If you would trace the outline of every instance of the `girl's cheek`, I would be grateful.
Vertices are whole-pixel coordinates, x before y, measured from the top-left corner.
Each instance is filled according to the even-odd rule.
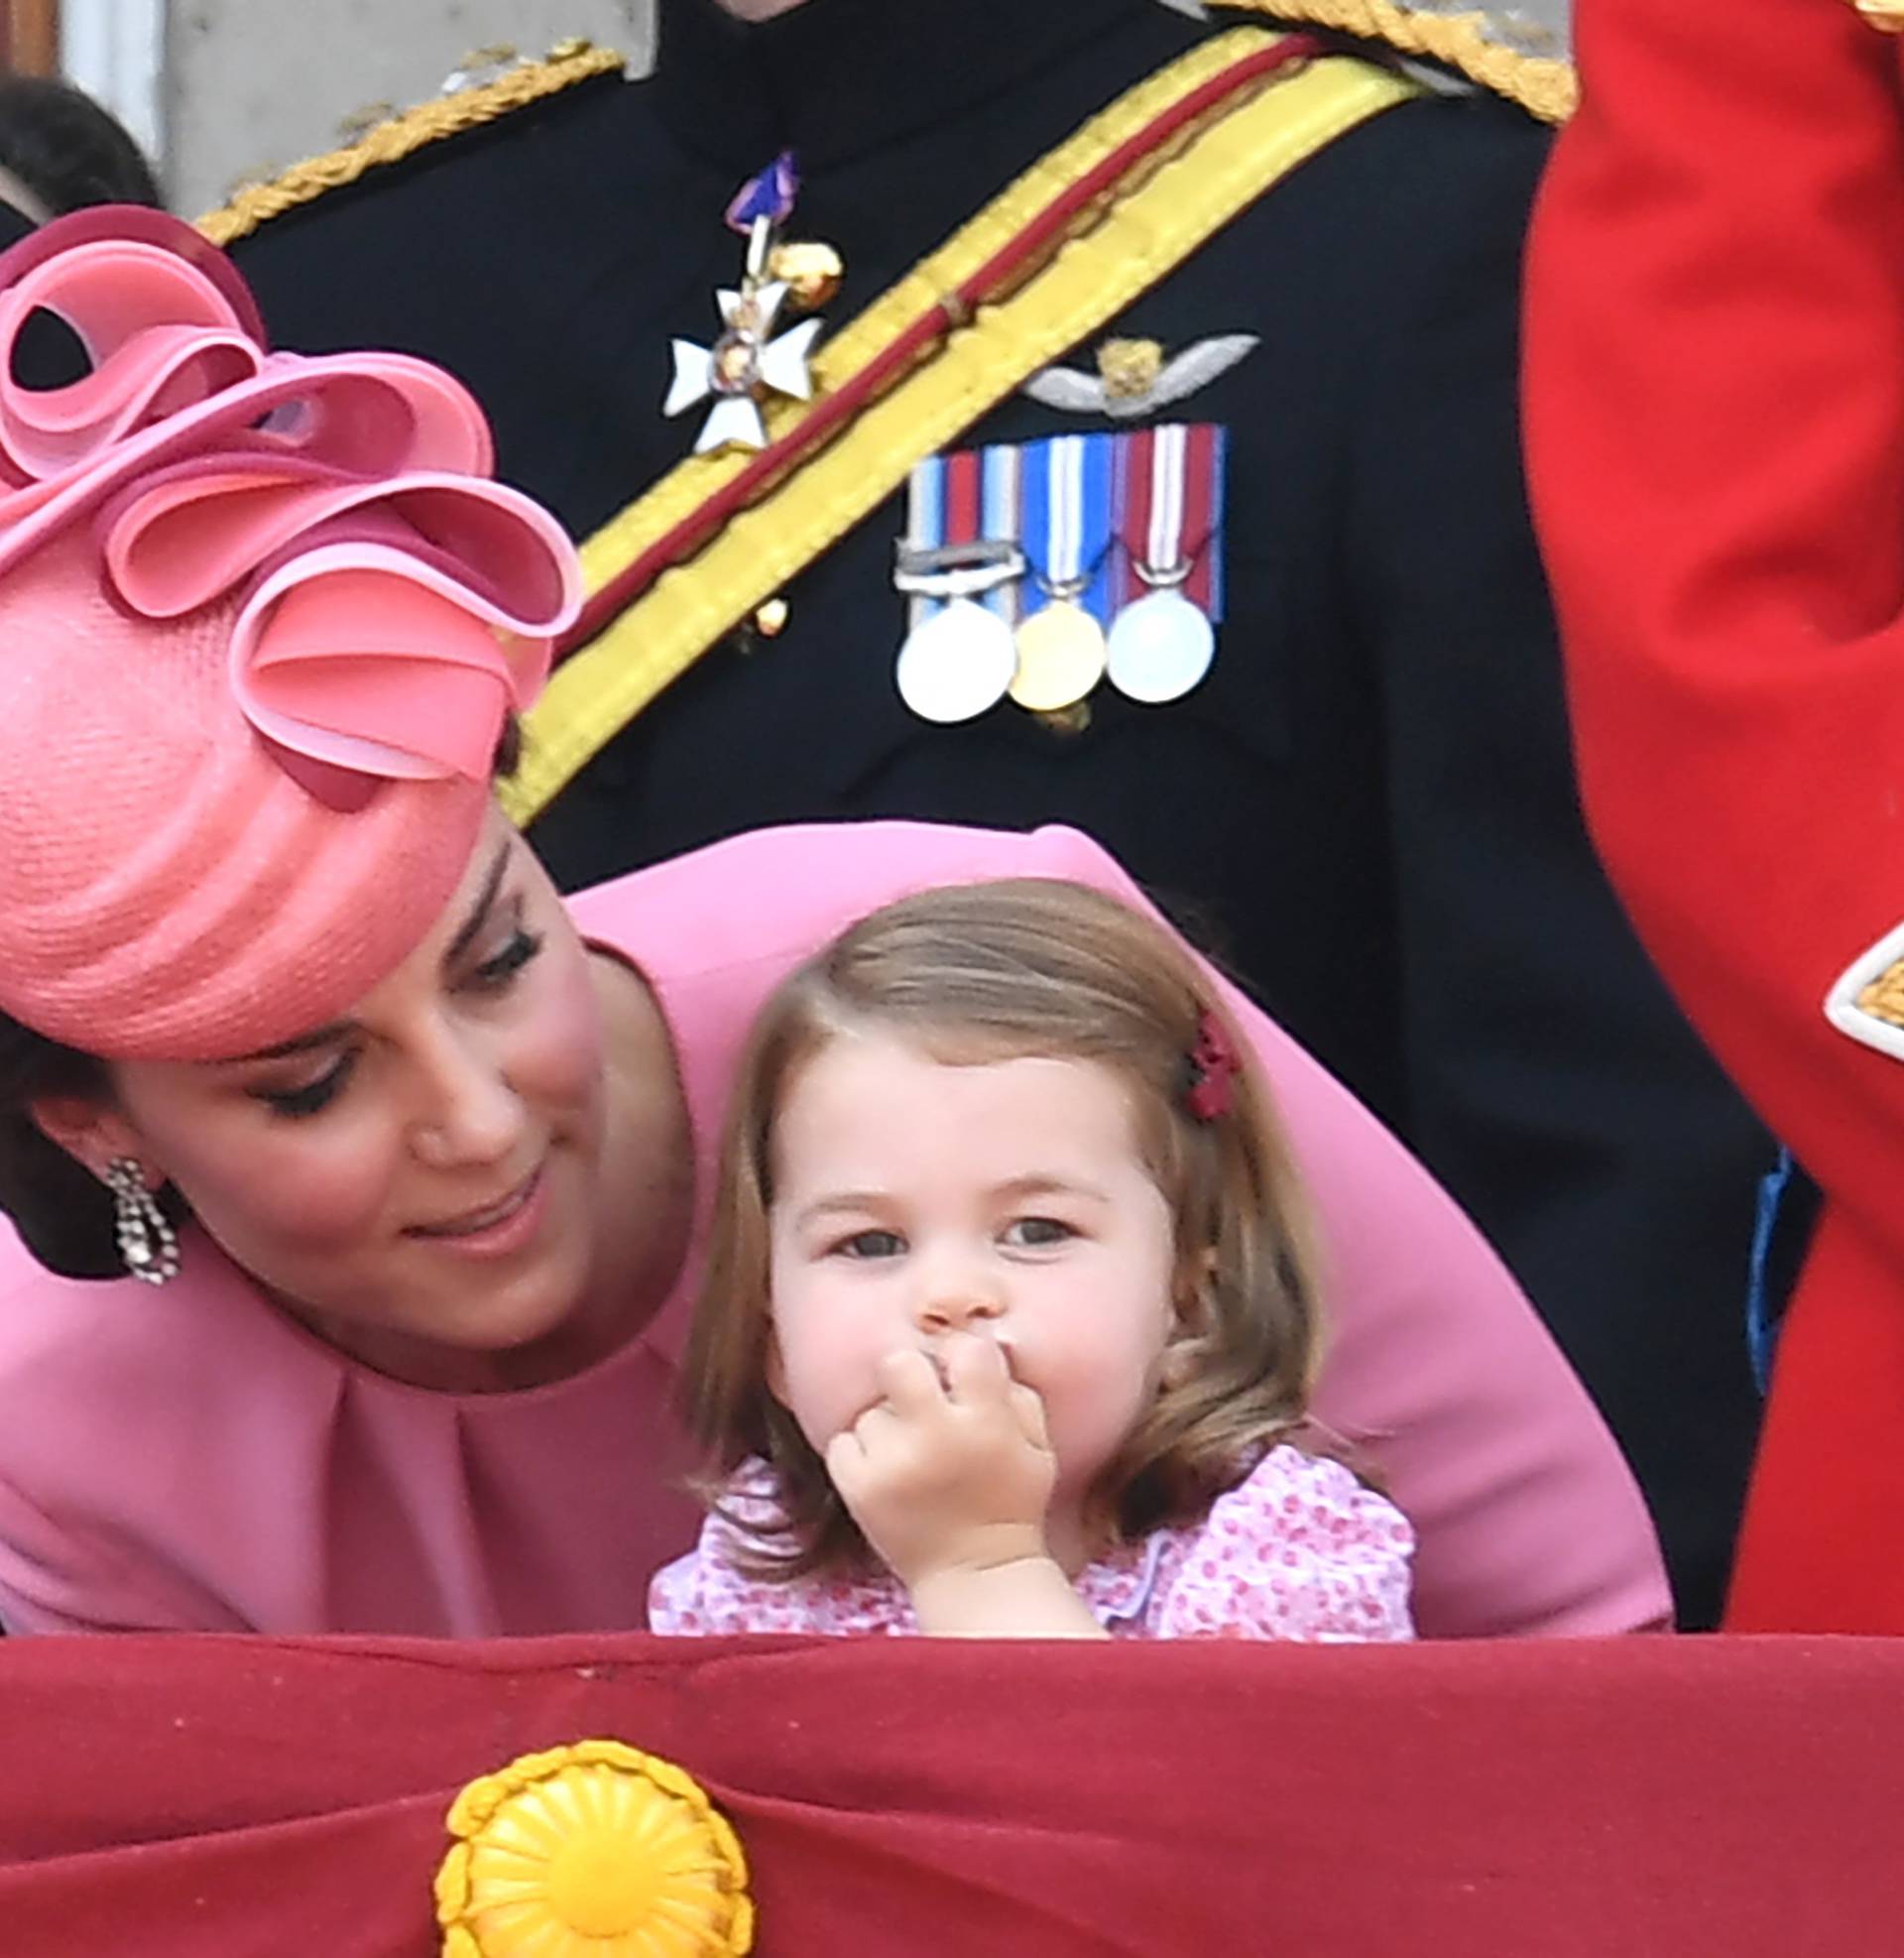
[[[787,1401],[815,1448],[822,1448],[833,1435],[850,1425],[881,1398],[878,1383],[880,1363],[901,1336],[889,1320],[836,1298],[809,1295],[792,1302],[792,1309],[774,1319],[780,1336]]]

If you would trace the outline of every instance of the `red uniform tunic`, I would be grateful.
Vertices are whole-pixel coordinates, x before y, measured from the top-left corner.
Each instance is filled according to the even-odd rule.
[[[1584,0],[1578,32],[1585,103],[1562,140],[1538,215],[1530,272],[1528,434],[1536,509],[1559,592],[1585,798],[1597,838],[1643,935],[1702,1032],[1826,1192],[1825,1214],[1782,1339],[1728,1616],[1740,1629],[1904,1630],[1904,1561],[1893,1550],[1904,1500],[1904,1046],[1875,1015],[1826,1003],[1844,976],[1869,977],[1875,947],[1904,920],[1904,116],[1896,46],[1838,0]]]

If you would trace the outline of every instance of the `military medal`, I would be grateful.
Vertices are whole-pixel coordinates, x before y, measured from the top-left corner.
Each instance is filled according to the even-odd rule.
[[[1073,706],[1090,692],[1106,670],[1106,640],[1100,616],[1107,606],[1107,560],[1113,530],[1113,469],[1111,437],[1101,435],[1065,435],[1031,445],[1022,456],[1023,549],[1035,574],[1035,588],[1016,633],[1017,667],[1009,691],[1013,700],[1030,711],[1047,713]]]
[[[1102,628],[1065,587],[1054,587],[1051,600],[1019,625],[1016,637],[1016,670],[1009,688],[1013,701],[1029,710],[1044,713],[1067,708],[1082,700],[1105,674],[1107,642]]]
[[[911,628],[898,656],[893,676],[903,702],[919,718],[941,725],[973,719],[1001,701],[1012,682],[1018,659],[1012,628],[1015,584],[1027,568],[1024,553],[1015,542],[1016,452],[997,448],[930,458],[914,469],[909,485],[907,534],[897,547],[893,585],[912,600]]]
[[[1111,629],[1106,663],[1112,683],[1132,701],[1155,705],[1183,697],[1203,679],[1213,661],[1219,596],[1223,430],[1212,425],[1168,425],[1128,436],[1120,457],[1120,581],[1126,600]]]
[[[797,271],[776,241],[779,227],[790,213],[798,186],[790,151],[745,184],[727,209],[726,222],[748,238],[743,280],[738,290],[723,289],[715,296],[723,330],[709,348],[678,338],[672,341],[673,379],[662,408],[669,418],[711,398],[713,405],[693,446],[697,454],[729,443],[759,449],[768,443],[762,405],[774,396],[803,401],[812,397],[809,357],[823,322],[812,317],[784,332],[776,332],[780,314],[797,286]],[[786,277],[773,276],[776,255]]]
[[[1214,660],[1215,636],[1211,621],[1171,583],[1159,586],[1122,611],[1109,639],[1107,665],[1112,683],[1128,698],[1145,704],[1160,704],[1182,697],[1201,681]]]
[[[921,719],[944,726],[978,717],[1003,698],[1012,681],[1017,658],[1011,630],[972,598],[960,597],[948,600],[908,635],[895,664],[895,681],[904,704]]]

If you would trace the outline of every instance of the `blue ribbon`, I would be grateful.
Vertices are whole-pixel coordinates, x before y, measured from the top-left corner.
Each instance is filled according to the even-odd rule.
[[[1065,577],[1065,566],[1053,565],[1053,465],[1067,443],[1082,449],[1082,490],[1075,573],[1090,580],[1074,600],[1108,629],[1116,609],[1111,572],[1111,545],[1116,531],[1115,480],[1115,437],[1109,433],[1058,435],[1024,445],[1022,452],[1021,503],[1021,543],[1031,564],[1047,582]],[[1022,609],[1028,617],[1051,602],[1050,594],[1036,580],[1027,580]]]
[[[745,183],[727,208],[725,220],[729,228],[745,235],[750,234],[755,223],[764,217],[779,224],[790,215],[798,192],[799,183],[795,154],[788,149],[779,154],[767,168]]]

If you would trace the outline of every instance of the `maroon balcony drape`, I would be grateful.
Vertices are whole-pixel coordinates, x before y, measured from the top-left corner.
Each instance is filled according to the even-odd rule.
[[[1855,1640],[1666,1640],[1328,1650],[1211,1645],[1072,1647],[585,1638],[474,1646],[179,1638],[12,1641],[0,1646],[0,1918],[14,1958],[137,1952],[141,1958],[424,1958],[436,1949],[429,1895],[448,1803],[462,1782],[527,1750],[611,1735],[686,1766],[726,1810],[753,1861],[762,1958],[1155,1957],[1170,1954],[1329,1953],[1331,1958],[1599,1958],[1697,1953],[1752,1958],[1896,1954],[1904,1848],[1904,1645]]]

